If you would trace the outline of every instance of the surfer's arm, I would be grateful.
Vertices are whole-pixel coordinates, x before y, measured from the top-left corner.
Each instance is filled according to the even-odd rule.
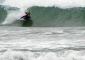
[[[24,16],[20,17],[22,18],[26,17]]]
[[[25,16],[23,16],[19,19],[25,18]]]

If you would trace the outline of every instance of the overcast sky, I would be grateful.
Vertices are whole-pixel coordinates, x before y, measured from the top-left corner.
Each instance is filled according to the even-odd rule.
[[[85,7],[85,0],[5,0],[5,3],[4,4],[17,7],[21,7],[22,9],[22,7],[35,6],[54,6],[66,8],[71,7]]]

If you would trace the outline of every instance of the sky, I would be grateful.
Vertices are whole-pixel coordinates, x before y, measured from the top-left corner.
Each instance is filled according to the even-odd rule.
[[[21,8],[25,8],[33,6],[46,6],[44,7],[53,6],[64,8],[78,7],[85,7],[85,0],[5,0],[5,2],[3,4],[12,6]]]

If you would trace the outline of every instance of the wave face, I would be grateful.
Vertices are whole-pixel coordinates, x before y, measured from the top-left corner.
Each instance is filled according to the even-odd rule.
[[[7,8],[7,13],[8,13],[6,18],[5,19],[2,24],[5,25],[10,24],[14,26],[14,25],[18,26],[21,25],[21,27],[23,23],[21,21],[17,22],[13,22],[17,20],[22,16],[23,16],[26,10],[31,7],[32,18],[33,22],[32,21],[30,25],[35,26],[57,26],[61,27],[66,26],[84,26],[84,13],[85,1],[83,0],[70,0],[72,1],[68,0],[63,0],[65,1],[59,0],[41,0],[43,1],[39,0],[36,1],[32,0],[23,0],[25,1],[21,0],[0,0],[0,5],[4,5],[11,8],[11,7],[15,9],[10,10],[8,9]],[[30,24],[28,23],[24,24],[26,25]],[[38,7],[36,7],[36,6],[40,6]],[[34,8],[33,6],[34,6],[35,6]],[[53,7],[54,6],[56,7]],[[58,7],[60,8],[57,8]],[[80,8],[81,7],[83,8]]]
[[[7,15],[7,11],[4,9],[6,8],[1,5],[0,6],[0,23],[2,23],[5,19]]]
[[[34,6],[36,7],[31,7],[30,10],[31,10],[33,23],[34,23],[33,26],[49,26],[47,27],[51,26],[56,27],[54,26],[63,27],[68,27],[81,26],[85,26],[85,22],[84,24],[85,20],[85,8],[79,7],[64,9],[63,9],[55,7],[40,7]]]
[[[27,9],[29,10],[30,9],[32,17],[32,19],[31,24],[32,22],[31,26],[36,27],[80,27],[81,25],[81,27],[85,26],[85,22],[84,24],[85,20],[85,8],[84,7],[80,7],[68,8],[64,9],[56,7],[44,7],[34,6],[30,8]],[[18,10],[18,8],[13,8],[15,7],[11,8],[13,7],[7,8],[6,6],[4,7],[0,6],[0,23],[2,23],[5,19],[6,21],[7,11],[9,11],[8,14],[11,10],[12,12],[13,14],[13,11]],[[12,27],[13,26],[15,25],[18,26],[23,26],[21,25],[25,22],[19,21],[17,21],[13,23],[10,23]],[[25,21],[26,25],[29,25],[28,21],[27,24]],[[10,22],[12,20],[10,19],[11,20],[7,20]]]

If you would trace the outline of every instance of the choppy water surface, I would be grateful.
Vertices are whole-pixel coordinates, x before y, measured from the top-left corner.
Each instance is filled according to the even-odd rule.
[[[75,28],[75,27],[73,28],[65,27],[66,28],[62,27],[64,28],[58,27],[48,27],[50,28],[45,27],[39,28],[41,27],[31,27],[29,28],[25,27],[27,28],[23,27],[25,28],[21,27],[0,27],[0,60],[85,60],[85,39],[84,41],[85,37],[85,29],[84,27],[80,28],[80,27]]]

